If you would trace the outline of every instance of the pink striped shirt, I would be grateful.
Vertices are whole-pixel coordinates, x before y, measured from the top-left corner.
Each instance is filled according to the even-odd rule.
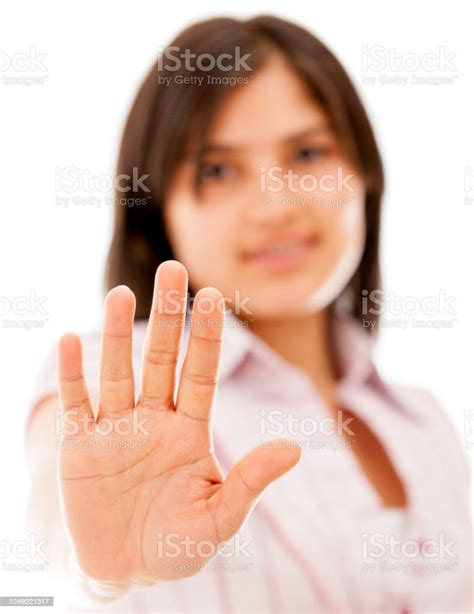
[[[101,596],[86,583],[79,583],[75,596],[68,587],[74,610],[149,612],[454,612],[471,611],[471,531],[468,466],[453,428],[429,392],[382,382],[371,360],[371,341],[355,320],[337,318],[335,326],[336,349],[343,373],[336,390],[338,403],[365,421],[380,440],[403,483],[408,497],[407,509],[386,509],[360,468],[352,451],[331,423],[324,402],[305,373],[285,361],[233,317],[227,317],[218,390],[213,417],[215,453],[225,473],[245,453],[263,441],[289,436],[297,439],[304,450],[299,464],[265,491],[238,536],[239,543],[213,559],[205,570],[190,578],[136,591],[114,601]],[[83,337],[85,372],[90,391],[97,390],[100,352],[100,332]],[[57,390],[54,347],[40,374],[34,396],[35,402]],[[134,329],[134,362],[137,390],[147,322],[138,320]]]

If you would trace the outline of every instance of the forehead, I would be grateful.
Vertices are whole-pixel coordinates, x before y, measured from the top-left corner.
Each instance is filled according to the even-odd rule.
[[[329,128],[327,114],[310,94],[305,83],[292,69],[290,65],[284,57],[276,53],[271,55],[265,64],[257,73],[249,78],[249,83],[239,86],[226,99],[216,116],[209,140],[219,145],[234,147],[252,147],[275,144],[286,139],[293,134],[301,133],[309,128]]]

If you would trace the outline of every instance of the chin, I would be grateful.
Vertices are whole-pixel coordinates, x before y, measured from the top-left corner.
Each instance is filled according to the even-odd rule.
[[[252,301],[248,303],[249,312],[247,315],[243,312],[239,317],[250,320],[279,320],[296,318],[308,316],[321,310],[331,303],[331,300],[324,301],[322,296],[319,296],[318,289],[310,290],[307,286],[304,292],[289,289],[283,293],[282,291],[254,294]]]

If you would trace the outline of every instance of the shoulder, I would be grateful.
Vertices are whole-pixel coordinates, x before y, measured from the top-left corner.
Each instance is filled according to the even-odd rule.
[[[393,405],[401,412],[407,416],[412,428],[419,430],[419,435],[425,442],[429,443],[431,448],[443,456],[449,456],[450,461],[455,462],[458,471],[468,478],[469,474],[469,464],[462,436],[437,396],[427,389],[420,387],[384,382],[383,384]]]
[[[414,418],[424,422],[429,422],[441,420],[448,420],[447,416],[438,398],[431,392],[427,389],[411,385],[406,385],[390,382],[384,382],[384,385],[391,397],[397,400],[399,404],[412,413]]]
[[[442,404],[436,395],[429,390],[425,388],[412,385],[401,384],[388,381],[383,381],[376,372],[373,377],[381,381],[380,385],[384,388],[389,396],[401,409],[406,411],[410,415],[412,419],[426,426],[430,425],[434,428],[444,427],[448,425],[454,430],[452,423]]]

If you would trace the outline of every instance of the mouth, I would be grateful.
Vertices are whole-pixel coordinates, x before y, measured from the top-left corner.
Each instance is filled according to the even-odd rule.
[[[252,249],[245,250],[243,254],[244,260],[250,264],[266,270],[277,271],[291,270],[300,266],[312,255],[318,242],[316,236],[307,236],[291,237],[270,241],[263,245]]]

